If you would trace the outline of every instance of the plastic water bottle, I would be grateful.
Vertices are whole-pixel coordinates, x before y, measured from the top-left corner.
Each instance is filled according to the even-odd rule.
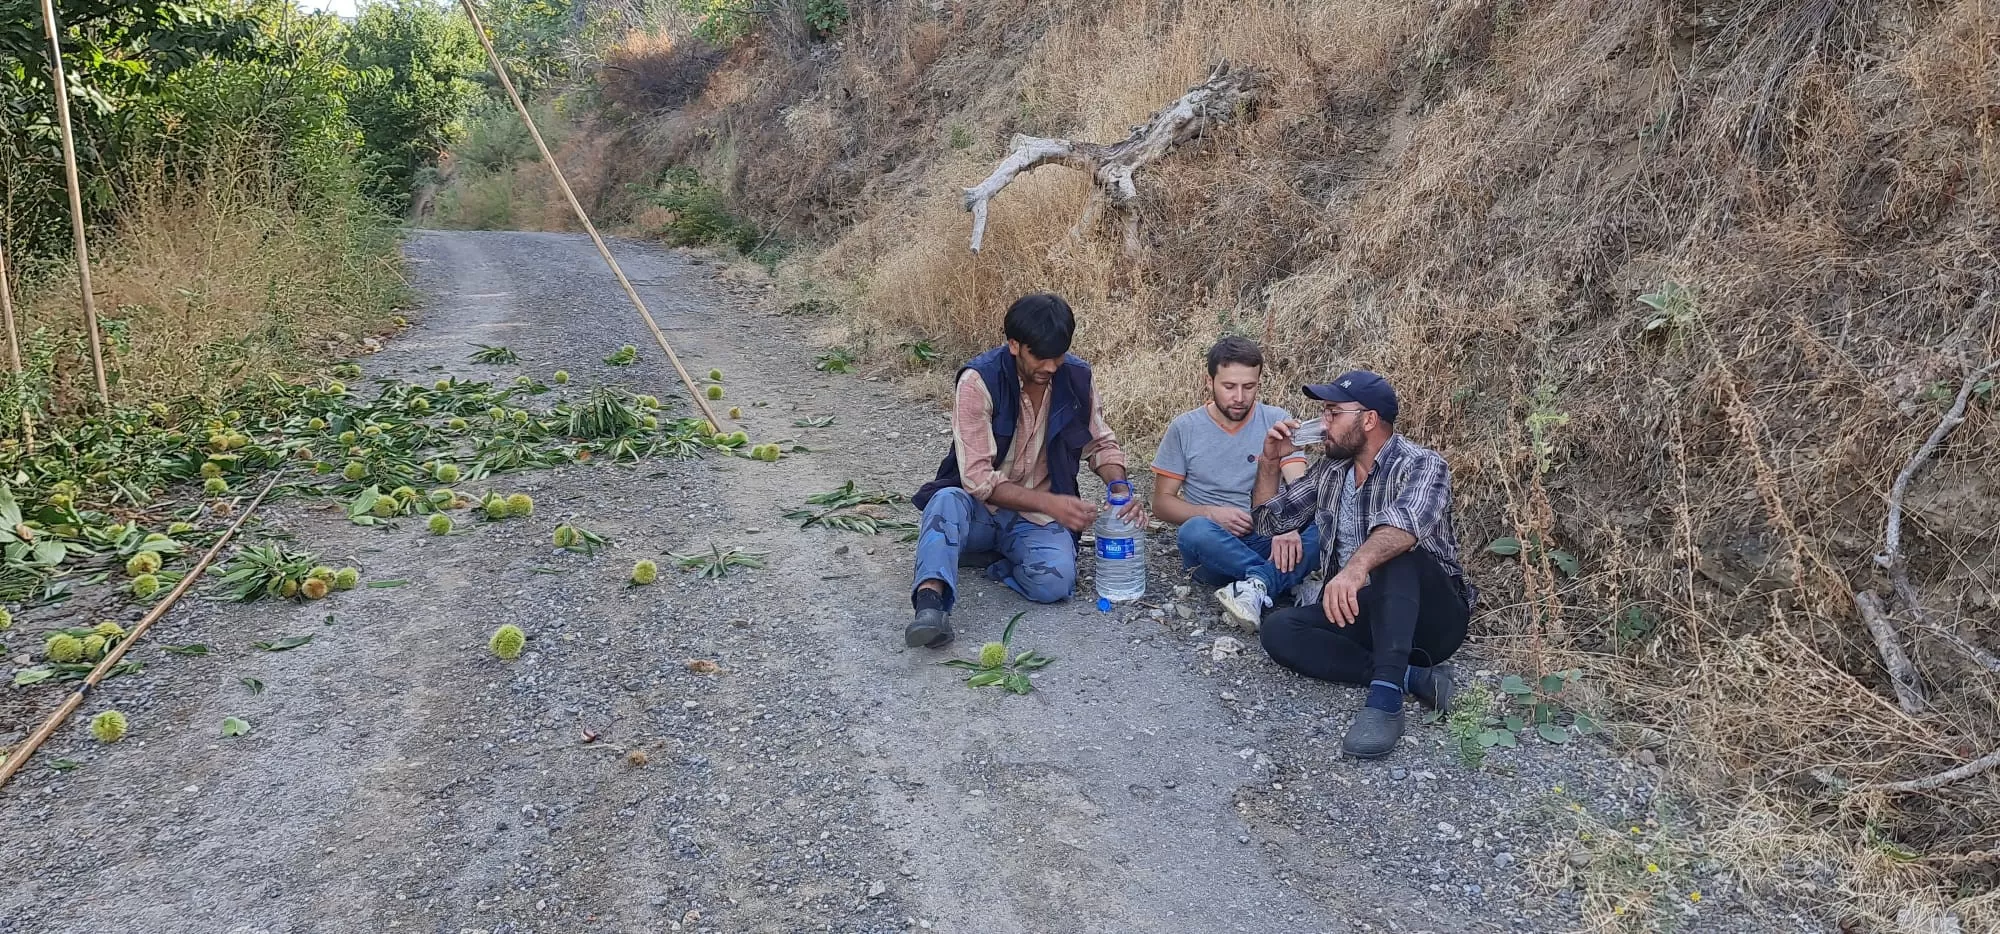
[[[1114,482],[1108,490],[1108,506],[1097,519],[1094,530],[1096,560],[1095,569],[1095,585],[1101,599],[1117,602],[1134,600],[1143,596],[1146,589],[1146,561],[1144,547],[1144,529],[1118,517],[1118,511],[1131,501],[1133,495],[1129,483]]]

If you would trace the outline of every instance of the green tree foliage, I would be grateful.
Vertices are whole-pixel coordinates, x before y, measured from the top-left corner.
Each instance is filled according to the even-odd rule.
[[[213,59],[251,60],[278,51],[260,40],[260,24],[278,10],[278,0],[239,3],[231,0],[65,0],[57,6],[77,154],[90,209],[100,216],[113,205],[118,170],[128,158],[137,106],[156,95],[183,70]],[[11,255],[39,255],[66,241],[67,207],[46,37],[38,0],[0,0],[0,215],[5,217],[4,239]]]
[[[463,132],[463,117],[482,92],[474,77],[483,74],[484,55],[468,23],[457,13],[427,0],[386,0],[364,6],[350,29],[347,62],[356,74],[356,85],[348,98],[349,112],[361,131],[364,143],[367,192],[387,207],[399,209],[407,202],[413,177],[419,169],[433,165],[443,150]]]

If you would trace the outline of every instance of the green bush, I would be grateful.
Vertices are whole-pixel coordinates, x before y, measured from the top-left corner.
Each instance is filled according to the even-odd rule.
[[[732,216],[725,195],[704,183],[692,169],[677,168],[667,171],[660,188],[650,198],[673,215],[661,232],[669,243],[679,246],[708,245],[730,245],[748,257],[757,252],[764,238],[757,227]]]

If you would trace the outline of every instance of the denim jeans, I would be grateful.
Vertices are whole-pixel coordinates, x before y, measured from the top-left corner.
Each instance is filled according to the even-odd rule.
[[[945,584],[945,607],[948,611],[957,600],[958,559],[962,551],[991,551],[1001,553],[1003,559],[987,569],[986,575],[1036,603],[1054,603],[1070,597],[1076,583],[1076,539],[1061,524],[1038,525],[1009,510],[992,512],[960,488],[938,489],[924,510],[916,549],[913,591],[926,580],[939,580]]]
[[[1317,568],[1319,559],[1319,536],[1316,528],[1310,525],[1301,531],[1303,554],[1291,572],[1281,572],[1270,561],[1271,539],[1252,533],[1240,537],[1232,534],[1210,519],[1198,517],[1180,525],[1178,540],[1183,566],[1202,582],[1218,586],[1255,577],[1263,581],[1267,593],[1274,597],[1303,581]]]

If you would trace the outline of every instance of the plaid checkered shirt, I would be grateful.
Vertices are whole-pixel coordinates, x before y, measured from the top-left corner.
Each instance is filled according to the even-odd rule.
[[[1468,607],[1475,605],[1478,593],[1465,577],[1451,515],[1449,466],[1441,455],[1395,434],[1378,454],[1361,490],[1365,526],[1370,534],[1380,526],[1393,526],[1416,537],[1417,545],[1461,583]],[[1322,543],[1322,576],[1329,577],[1337,571],[1340,484],[1346,475],[1352,459],[1321,458],[1315,461],[1298,480],[1282,484],[1274,497],[1254,509],[1255,532],[1268,537],[1303,529],[1309,523],[1316,524]]]

